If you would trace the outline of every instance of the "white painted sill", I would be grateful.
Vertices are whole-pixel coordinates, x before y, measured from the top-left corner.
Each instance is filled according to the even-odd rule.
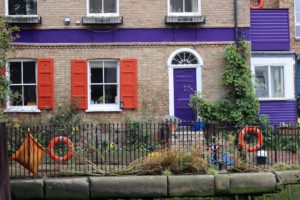
[[[103,106],[105,105],[100,106],[98,105],[99,106],[95,105],[89,105],[88,110],[87,108],[86,112],[120,112],[122,111],[119,106],[120,105],[107,105]]]
[[[21,107],[13,106],[15,107],[10,107],[5,110],[5,112],[10,113],[38,113],[42,112],[36,107],[38,106],[28,106],[24,107],[26,106]]]
[[[280,98],[258,98],[260,102],[261,101],[284,101],[293,100],[297,100],[293,98],[294,99]]]
[[[106,109],[108,110],[104,109],[88,109],[84,112],[90,113],[95,112],[122,112],[122,110],[120,109]]]

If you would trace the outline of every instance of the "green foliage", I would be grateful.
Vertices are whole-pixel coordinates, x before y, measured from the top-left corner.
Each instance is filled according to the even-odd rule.
[[[203,117],[206,121],[215,122],[244,122],[249,123],[257,120],[259,109],[258,101],[254,92],[253,86],[251,78],[251,74],[250,69],[247,63],[249,56],[249,45],[244,41],[240,41],[238,46],[230,45],[225,51],[223,57],[226,63],[226,68],[223,74],[221,82],[221,87],[228,90],[228,94],[221,99],[216,102],[212,103],[208,101],[203,98],[198,94],[192,96],[189,104],[197,114]]]
[[[140,122],[134,121],[127,121],[126,134],[127,141],[130,147],[138,151],[148,151],[148,146],[150,135],[150,131],[149,127],[145,126],[143,126]]]
[[[54,126],[60,126],[65,125],[63,126],[79,125],[81,121],[81,118],[80,113],[77,108],[74,104],[70,103],[70,104],[63,105],[59,105],[58,109],[54,114],[49,120],[50,124]]]
[[[5,67],[7,56],[7,52],[11,49],[10,44],[13,40],[12,32],[19,30],[15,27],[11,27],[6,24],[2,18],[0,18],[0,70],[1,72],[5,71]],[[6,100],[6,98],[9,94],[8,86],[8,82],[4,74],[0,73],[0,103],[1,105],[5,104]],[[0,109],[0,121],[5,121],[5,118],[3,114],[3,109]]]

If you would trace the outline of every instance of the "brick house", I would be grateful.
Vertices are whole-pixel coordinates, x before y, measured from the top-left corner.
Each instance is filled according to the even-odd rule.
[[[11,83],[10,87],[12,91],[18,91],[21,95],[19,100],[7,102],[6,108],[9,115],[32,119],[48,117],[60,105],[73,98],[80,102],[80,107],[86,120],[98,120],[115,121],[122,120],[127,116],[141,119],[147,111],[154,116],[174,115],[184,119],[194,119],[193,114],[186,103],[190,93],[197,91],[202,93],[205,98],[212,100],[218,99],[224,92],[219,86],[219,81],[224,69],[222,54],[227,45],[233,43],[235,39],[234,1],[200,0],[187,1],[161,0],[156,2],[143,0],[139,1],[129,0],[75,0],[70,7],[68,2],[40,1],[32,0],[24,1],[6,0],[0,2],[0,11],[9,23],[19,25],[21,29],[13,45],[16,50],[8,54],[7,75]],[[242,36],[250,42],[250,15],[251,19],[252,64],[251,68],[256,78],[256,90],[261,103],[261,114],[267,114],[273,122],[296,121],[296,104],[294,90],[294,55],[292,50],[297,51],[297,40],[295,35],[294,14],[294,1],[272,0],[265,0],[264,10],[251,10],[251,16],[248,1],[238,1],[237,24]],[[290,32],[284,27],[275,27],[276,31],[282,30],[274,39],[269,36],[275,31],[270,31],[266,44],[264,36],[256,38],[255,31],[263,27],[255,26],[255,20],[268,19],[259,15],[271,15],[279,18],[285,26],[290,24]],[[287,12],[290,23],[283,16]],[[271,86],[279,81],[277,86]],[[148,9],[141,10],[141,6]],[[271,29],[263,24],[266,29]]]

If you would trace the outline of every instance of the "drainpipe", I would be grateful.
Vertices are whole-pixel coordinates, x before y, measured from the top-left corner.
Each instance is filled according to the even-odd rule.
[[[235,44],[238,45],[239,36],[238,35],[238,15],[237,4],[237,0],[234,0],[234,24],[235,40]]]

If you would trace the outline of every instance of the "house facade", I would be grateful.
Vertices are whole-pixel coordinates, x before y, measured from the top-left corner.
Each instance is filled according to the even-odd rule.
[[[296,98],[298,94],[299,87],[297,83],[300,82],[299,75],[299,67],[297,64],[297,54],[299,54],[296,28],[298,23],[295,23],[295,13],[297,14],[294,5],[299,5],[299,12],[300,10],[300,2],[296,0],[278,0],[276,1],[265,1],[262,9],[250,10],[252,55],[251,62],[251,68],[255,81],[256,94],[260,101],[260,114],[268,116],[270,122],[274,124],[287,123],[295,123],[297,118],[297,103]]]
[[[187,105],[190,95],[199,91],[206,99],[217,100],[224,92],[218,85],[225,67],[222,56],[227,45],[233,44],[236,38],[236,29],[245,40],[250,41],[250,9],[247,1],[237,1],[236,6],[232,0],[221,1],[215,0],[160,0],[156,1],[138,0],[89,0],[59,1],[50,0],[44,1],[30,0],[26,1],[6,0],[0,2],[0,11],[8,23],[18,25],[21,30],[15,34],[14,51],[9,52],[6,74],[10,82],[10,90],[21,95],[12,99],[8,98],[6,106],[6,111],[11,118],[19,118],[31,120],[48,118],[59,106],[63,106],[72,100],[80,107],[84,120],[102,122],[121,121],[128,117],[142,120],[146,116],[163,117],[167,115],[173,115],[185,120],[193,120],[195,116]]]

